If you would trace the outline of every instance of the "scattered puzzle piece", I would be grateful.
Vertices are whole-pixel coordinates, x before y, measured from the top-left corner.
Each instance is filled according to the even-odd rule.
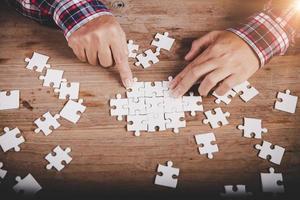
[[[269,170],[270,173],[261,173],[260,176],[261,174],[262,191],[265,192],[269,192],[274,194],[275,195],[279,193],[284,193],[283,177],[281,173],[273,173],[275,172],[274,168],[270,167]]]
[[[0,178],[3,179],[4,179],[7,173],[7,171],[3,169],[2,170],[3,164],[4,163],[0,162]],[[1,179],[0,182],[1,184]]]
[[[240,125],[239,124],[238,129],[243,130],[244,134],[242,135],[247,138],[252,138],[261,139],[263,133],[267,133],[267,129],[266,128],[262,128],[262,120],[258,119],[250,118],[244,118],[244,125]]]
[[[47,63],[49,59],[49,57],[45,55],[35,52],[34,51],[32,58],[25,58],[25,62],[27,62],[28,63],[26,67],[27,69],[31,70],[35,70],[37,72],[42,72],[44,68],[50,68],[50,65],[48,64]]]
[[[86,110],[86,108],[83,104],[82,106],[83,100],[81,99],[79,99],[78,102],[72,101],[74,100],[69,100],[64,107],[60,112],[60,116],[73,123],[76,124],[80,118],[81,114]]]
[[[297,103],[298,99],[298,97],[296,96],[291,95],[291,94],[290,90],[286,90],[285,93],[279,92],[277,95],[278,100],[275,102],[275,109],[286,112],[291,113],[293,113],[292,114],[296,112]]]
[[[4,130],[4,135],[3,133],[0,137],[0,145],[3,151],[6,152],[11,149],[13,149],[17,152],[21,150],[20,149],[19,145],[25,142],[25,140],[23,136],[21,135],[20,131],[17,127],[11,130],[7,127],[5,127]]]
[[[43,80],[43,86],[50,87],[59,88],[61,83],[62,82],[66,82],[67,80],[62,78],[63,76],[64,71],[61,70],[47,69],[46,74],[45,76],[40,76],[39,79],[42,80]]]
[[[156,52],[160,52],[161,49],[166,49],[164,50],[170,51],[172,47],[174,42],[175,42],[175,39],[169,37],[169,33],[167,32],[166,31],[163,35],[159,33],[156,34],[155,38],[152,42],[151,44],[152,46],[156,46],[157,47]]]
[[[246,81],[241,84],[234,87],[233,89],[236,93],[240,94],[240,98],[244,101],[247,102],[251,100],[253,98],[259,94],[259,92],[253,87],[252,87],[248,81]]]
[[[221,193],[221,196],[225,197],[234,198],[232,197],[241,198],[246,197],[252,195],[252,193],[251,192],[247,192],[246,187],[245,185],[234,185],[236,186],[230,185],[226,185],[224,186],[225,192],[226,193]]]
[[[222,109],[220,108],[216,108],[215,110],[214,108],[214,113],[211,111],[207,111],[204,113],[207,119],[205,119],[204,118],[203,123],[206,124],[210,123],[211,127],[214,128],[219,128],[222,124],[222,126],[226,125],[230,124],[229,123],[226,117],[229,117],[230,115],[230,113],[229,112],[223,113]]]
[[[202,97],[200,96],[194,96],[194,92],[193,94],[191,91],[190,96],[184,96],[182,97],[183,105],[183,110],[186,112],[191,112],[191,116],[196,116],[196,111],[203,112],[203,105],[201,104],[202,102]]]
[[[130,101],[126,98],[127,99],[122,99],[121,94],[117,94],[117,99],[111,99],[110,102],[110,106],[113,107],[110,111],[112,117],[113,116],[117,116],[118,121],[121,121],[123,117],[121,116],[125,116],[128,115],[129,111],[129,106],[128,108],[129,102]]]
[[[31,174],[28,174],[27,176],[22,179],[18,176],[16,177],[16,181],[18,182],[13,188],[14,191],[18,193],[22,192],[24,196],[32,196],[36,194],[36,193],[42,189],[42,187],[40,185],[34,178]]]
[[[38,119],[33,122],[39,127],[35,129],[35,133],[43,132],[45,136],[47,136],[52,133],[52,129],[56,129],[60,127],[60,125],[58,121],[57,121],[60,117],[61,116],[57,114],[54,116],[52,116],[50,112],[48,112],[43,115],[43,119],[41,118]]]
[[[200,155],[207,154],[208,158],[211,159],[213,158],[213,153],[219,152],[218,145],[216,144],[212,144],[213,141],[217,141],[216,140],[214,133],[204,133],[206,134],[201,134],[195,135],[196,143],[198,145],[203,145],[198,148]]]
[[[59,90],[57,87],[54,91],[56,92],[54,93],[59,93],[59,99],[70,99],[77,100],[79,95],[79,91],[80,83],[76,82],[69,83],[65,82],[61,82]]]
[[[277,145],[274,145],[274,146],[270,143],[264,140],[262,145],[257,144],[256,146],[255,144],[255,148],[260,151],[258,155],[260,158],[268,160],[273,163],[280,165],[281,161],[285,151],[285,148],[281,147]]]
[[[184,112],[176,112],[172,113],[165,113],[165,119],[167,120],[166,124],[166,128],[169,129],[173,129],[174,134],[175,133],[179,133],[179,128],[183,128],[186,127],[186,122],[184,118],[185,116]]]
[[[56,154],[54,156],[51,151],[48,155],[44,158],[50,163],[45,167],[49,170],[53,168],[53,167],[58,171],[60,171],[66,166],[62,164],[63,160],[66,164],[69,164],[72,160],[72,159],[69,155],[70,151],[71,153],[71,148],[69,148],[69,147],[64,150],[59,146],[58,146],[52,151]]]
[[[228,91],[225,95],[221,96],[217,95],[216,92],[212,92],[214,93],[212,95],[216,97],[217,99],[216,98],[215,103],[220,104],[222,102],[228,105],[232,100],[232,98],[236,96],[236,92],[235,92],[232,90]]]
[[[145,52],[145,53],[137,55],[136,58],[139,61],[134,64],[137,66],[141,66],[146,69],[147,68],[148,68],[152,65],[149,63],[155,64],[159,62],[159,60],[157,56],[159,55],[159,52],[153,53],[154,52],[150,49],[146,51]]]
[[[177,178],[179,175],[180,168],[175,168],[173,167],[173,163],[172,161],[168,161],[167,164],[167,166],[161,165],[159,163],[157,170],[157,172],[161,173],[161,175],[156,175],[154,184],[158,185],[172,188],[176,188],[178,180]],[[177,177],[174,177],[175,176]]]
[[[148,122],[147,115],[136,115],[134,116],[131,115],[127,116],[127,123],[128,121],[127,127],[127,131],[134,131],[134,135],[136,136],[140,136],[141,135],[141,131],[147,131],[148,129]]]
[[[134,44],[133,40],[129,40],[127,45],[128,47],[128,57],[131,58],[136,58],[137,54],[137,52],[139,49],[139,45]]]
[[[19,108],[19,101],[20,91],[18,90],[13,90],[11,91],[6,91],[0,92],[0,110],[15,109]]]

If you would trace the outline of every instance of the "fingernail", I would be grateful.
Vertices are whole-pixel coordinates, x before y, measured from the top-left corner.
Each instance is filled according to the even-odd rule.
[[[132,80],[130,79],[126,79],[125,81],[125,85],[127,88],[132,86]]]

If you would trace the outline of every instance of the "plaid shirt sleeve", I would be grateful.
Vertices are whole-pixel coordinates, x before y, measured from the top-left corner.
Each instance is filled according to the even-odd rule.
[[[287,9],[281,10],[280,11],[272,8],[272,3],[270,2],[268,7],[264,11],[259,13],[252,16],[244,23],[237,27],[228,29],[230,31],[234,33],[244,40],[253,50],[257,55],[260,61],[260,66],[262,67],[270,61],[273,56],[280,55],[284,55],[291,44],[293,43],[296,32],[297,21],[299,21],[299,12],[300,14],[299,6],[296,1]]]
[[[75,31],[88,22],[100,16],[107,15],[111,15],[111,12],[106,8],[104,4],[97,0],[17,0],[13,3],[18,11],[25,16],[44,24],[54,21],[61,29],[64,33],[65,37],[68,38]]]

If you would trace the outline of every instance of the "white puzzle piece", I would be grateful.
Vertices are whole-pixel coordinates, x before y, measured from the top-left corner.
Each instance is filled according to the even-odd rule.
[[[271,173],[261,173],[260,176],[261,174],[262,191],[265,192],[273,193],[275,195],[279,193],[284,193],[283,177],[281,173],[275,173],[275,172],[274,168],[269,168],[269,172]]]
[[[146,110],[146,103],[145,98],[141,97],[137,99],[132,98],[128,99],[128,105],[129,111],[129,115],[143,115],[147,113]]]
[[[25,58],[25,62],[27,62],[28,63],[26,67],[27,69],[31,70],[35,70],[37,72],[42,72],[44,68],[50,68],[50,65],[48,64],[47,63],[49,59],[49,57],[45,55],[35,52],[34,51],[32,58]]]
[[[259,144],[255,145],[255,148],[258,150],[260,150],[258,156],[263,159],[269,160],[271,162],[275,164],[280,165],[281,161],[285,151],[285,148],[281,147],[277,145],[274,145],[274,146],[270,143],[264,140],[262,145]],[[272,157],[269,159],[267,158]]]
[[[54,156],[51,151],[45,158],[49,163],[46,167],[46,169],[50,170],[51,169],[54,167],[57,171],[60,171],[66,166],[62,164],[63,160],[66,164],[69,164],[72,160],[72,159],[69,155],[70,151],[71,153],[71,148],[69,148],[69,147],[64,150],[59,146],[58,146],[52,151],[56,154]]]
[[[42,189],[42,187],[40,185],[34,178],[31,174],[28,174],[27,176],[22,179],[18,176],[16,177],[16,181],[18,182],[13,188],[13,190],[17,193],[23,192],[22,193],[23,195],[28,196],[32,196],[36,194],[36,193]]]
[[[43,115],[43,118],[40,118],[34,121],[38,128],[36,128],[34,132],[36,133],[43,132],[45,136],[47,136],[52,133],[52,129],[56,129],[60,127],[60,125],[58,121],[57,121],[60,117],[61,116],[57,114],[53,116],[52,116],[50,112],[48,112]]]
[[[194,96],[194,92],[193,94],[191,91],[190,96],[184,96],[182,97],[183,105],[183,110],[186,112],[191,112],[191,116],[196,116],[196,112],[199,111],[199,112],[203,112],[203,105],[201,104],[202,102],[202,97],[200,96]]]
[[[15,109],[19,108],[19,104],[20,92],[19,90],[12,90],[10,91],[4,91],[0,92],[0,110]]]
[[[259,94],[259,92],[253,87],[252,87],[248,81],[246,81],[241,84],[234,87],[233,89],[236,93],[240,94],[240,98],[244,101],[247,102],[251,100],[253,98]]]
[[[47,69],[46,74],[45,76],[40,76],[39,79],[42,80],[43,80],[43,86],[50,87],[59,88],[61,83],[61,82],[65,82],[68,80],[64,79],[63,80],[63,75],[64,71],[62,70]]]
[[[221,96],[217,95],[216,92],[212,92],[214,93],[212,95],[216,97],[217,99],[216,98],[215,103],[220,104],[222,102],[228,105],[236,95],[236,94],[237,93],[232,90],[228,91],[225,95]]]
[[[166,128],[169,129],[173,129],[174,134],[175,133],[179,133],[179,128],[183,128],[186,127],[186,122],[184,118],[185,116],[184,112],[177,112],[173,113],[165,113],[165,119],[167,120],[166,124]]]
[[[164,97],[153,97],[149,98],[145,98],[146,108],[146,110],[147,114],[156,113],[164,113]]]
[[[180,170],[179,168],[175,168],[173,167],[173,163],[172,161],[168,161],[167,164],[167,166],[159,164],[157,170],[158,173],[161,173],[161,175],[156,175],[154,184],[158,185],[172,188],[176,188],[178,180],[177,178],[179,175]]]
[[[164,113],[151,113],[153,114],[149,114],[147,115],[148,123],[148,132],[155,132],[156,130],[161,131],[167,130],[166,129],[166,121],[164,117]]]
[[[6,152],[11,149],[13,149],[17,152],[21,150],[20,149],[19,145],[25,142],[25,140],[23,136],[22,136],[20,131],[17,127],[11,130],[7,127],[5,127],[4,130],[4,135],[3,133],[0,137],[0,145],[3,151]]]
[[[146,51],[145,52],[145,53],[137,55],[136,58],[139,61],[134,64],[137,66],[141,66],[146,69],[147,67],[148,69],[151,65],[152,64],[150,63],[155,64],[159,62],[159,60],[157,56],[159,55],[159,52],[153,53],[154,52],[150,49]]]
[[[138,79],[136,78],[134,78],[134,82],[133,82],[131,87],[127,88],[127,93],[126,91],[127,98],[135,98],[135,99],[139,97],[145,97],[145,83],[143,82],[138,82]]]
[[[134,135],[136,136],[140,136],[141,135],[141,131],[147,131],[148,129],[148,122],[147,115],[136,115],[134,116],[131,115],[127,116],[127,123],[128,121],[127,127],[127,131],[134,131]]]
[[[82,106],[83,100],[81,99],[79,99],[78,102],[72,101],[74,100],[69,100],[65,105],[63,109],[60,112],[60,116],[73,123],[76,124],[80,118],[81,114],[86,110],[86,108],[83,104]]]
[[[267,133],[268,130],[266,128],[262,128],[262,121],[261,119],[249,118],[244,118],[244,125],[240,125],[239,124],[238,129],[243,130],[243,136],[247,138],[252,138],[261,139],[263,133]]]
[[[275,102],[275,109],[282,111],[287,112],[292,114],[296,112],[297,103],[298,99],[298,97],[296,96],[291,95],[291,94],[290,90],[286,90],[285,93],[279,92],[277,95],[278,100]]]
[[[204,119],[203,122],[204,124],[208,124],[208,122],[213,129],[218,128],[222,125],[223,126],[228,125],[229,123],[226,117],[229,117],[230,115],[230,113],[228,112],[223,113],[222,109],[220,108],[216,108],[215,110],[214,108],[214,113],[211,111],[207,111],[204,113],[207,119]]]
[[[134,44],[133,40],[129,40],[127,45],[128,47],[128,57],[131,58],[136,58],[138,50],[139,50],[139,45]]]
[[[158,52],[162,49],[164,49],[168,51],[170,51],[175,41],[175,39],[169,37],[169,33],[167,32],[166,31],[163,35],[159,33],[156,34],[155,38],[152,42],[151,44],[152,46],[156,46],[157,47],[156,52]]]
[[[171,97],[167,96],[164,96],[164,112],[167,113],[182,112],[184,111],[183,106],[183,101],[182,97],[176,98]]]
[[[200,147],[198,147],[199,152],[201,155],[206,154],[209,159],[212,159],[213,157],[213,153],[219,152],[218,146],[217,144],[213,144],[211,143],[216,141],[216,139],[214,133],[205,133],[203,134],[199,134],[195,135],[196,143],[198,145],[200,145]]]
[[[162,82],[157,81],[155,82],[145,82],[145,97],[163,97],[164,95],[164,89],[162,83]]]
[[[117,94],[117,99],[111,99],[110,102],[110,106],[113,108],[110,111],[111,116],[117,116],[117,120],[120,121],[121,121],[123,117],[121,116],[127,116],[129,113],[129,101],[126,97],[126,99],[122,99],[121,94]]]
[[[3,164],[4,163],[0,162],[0,179],[1,179],[4,179],[7,173],[7,170],[1,169],[3,168]],[[0,181],[1,184],[1,180]]]
[[[59,93],[59,99],[70,99],[77,100],[79,95],[79,91],[80,83],[76,82],[66,83],[68,82],[61,82],[59,90],[57,87],[54,91],[56,92],[54,93]]]
[[[252,195],[252,193],[251,192],[247,192],[246,187],[245,185],[234,185],[236,186],[230,185],[226,185],[224,186],[225,192],[226,193],[221,193],[221,196],[225,197],[229,197],[234,198],[232,197],[241,198],[246,197]]]

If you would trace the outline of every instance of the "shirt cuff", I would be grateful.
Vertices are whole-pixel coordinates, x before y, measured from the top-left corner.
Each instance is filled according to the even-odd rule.
[[[291,35],[292,30],[290,31],[288,26],[285,23],[285,26],[278,22],[278,18],[274,18],[274,17],[263,12],[260,13],[249,18],[247,22],[235,28],[231,28],[227,29],[229,31],[235,34],[245,41],[253,50],[257,55],[260,61],[260,66],[263,66],[269,62],[273,56],[278,55],[284,55],[286,52],[290,44]]]
[[[60,1],[55,8],[53,16],[53,18],[57,25],[62,29],[67,40],[68,40],[69,36],[78,29],[90,21],[98,17],[105,15],[112,15],[109,9],[106,8],[104,4],[97,0],[63,0],[65,1]]]

